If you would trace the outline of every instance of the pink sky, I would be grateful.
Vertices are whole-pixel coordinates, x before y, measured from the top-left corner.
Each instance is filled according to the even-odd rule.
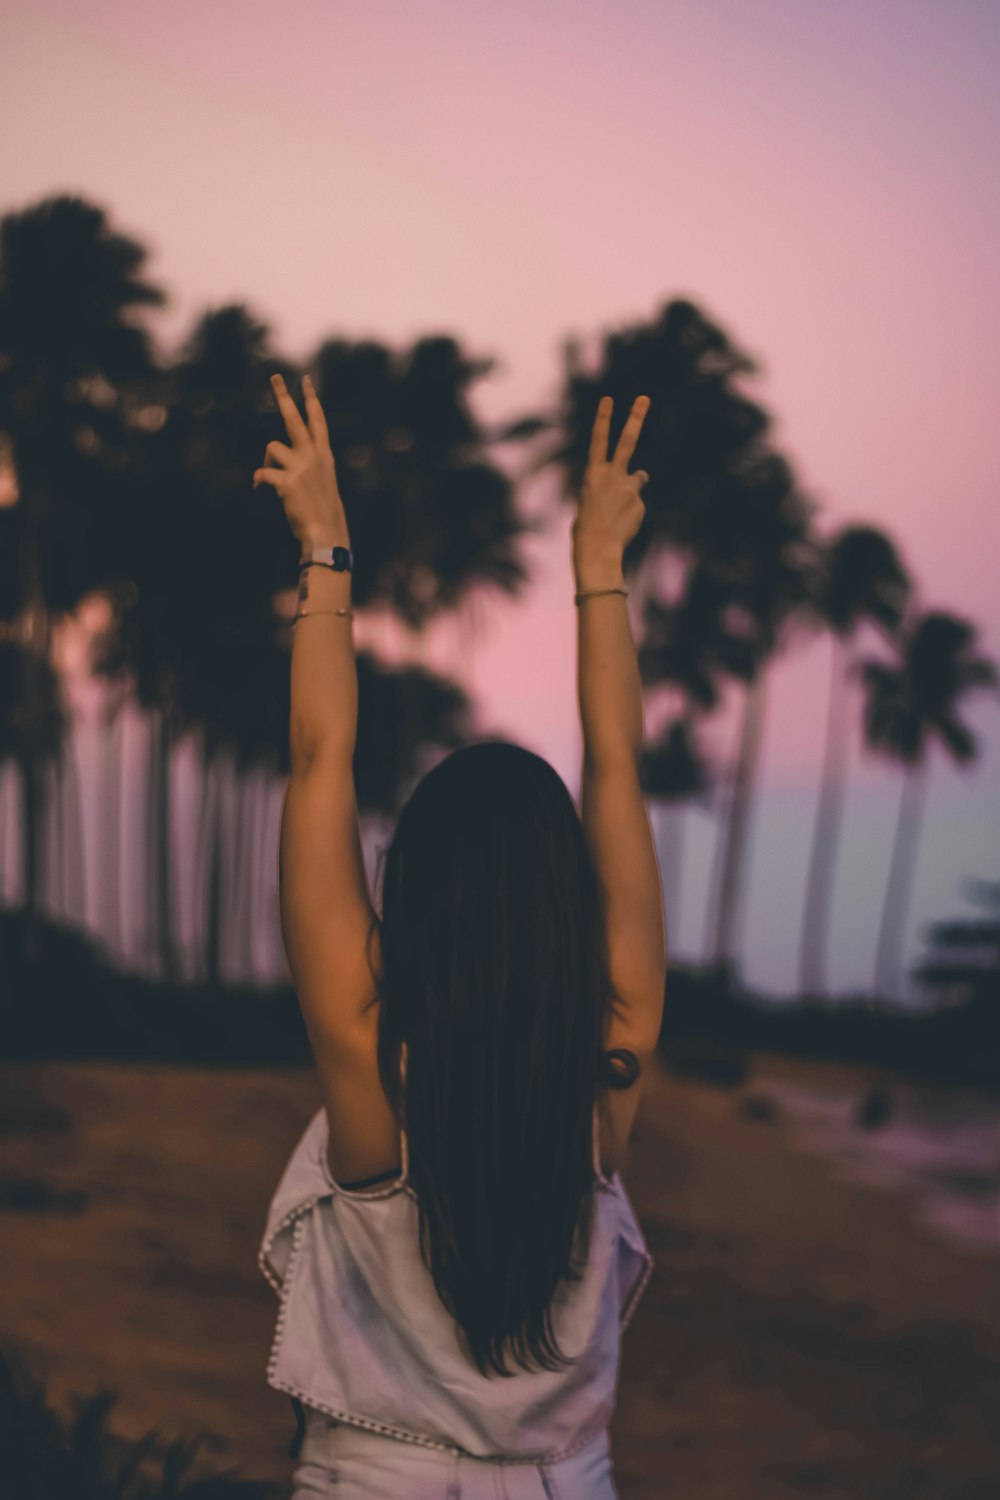
[[[32,0],[0,22],[5,65],[0,124],[7,147],[0,213],[66,190],[103,204],[117,227],[151,246],[149,273],[171,296],[152,326],[168,351],[207,307],[245,298],[287,356],[304,359],[324,336],[377,337],[399,347],[426,333],[453,332],[472,353],[498,356],[502,367],[473,390],[474,410],[489,423],[555,400],[561,383],[560,341],[574,333],[592,347],[607,328],[654,317],[671,296],[690,296],[763,366],[747,390],[774,415],[774,442],[792,462],[826,529],[855,520],[885,526],[900,542],[925,606],[956,609],[977,623],[983,650],[1000,657],[996,511],[1000,474],[992,367],[1000,329],[997,289],[1000,10],[969,0],[841,0],[834,8],[784,0],[478,6],[438,0],[418,6],[370,0],[363,6],[233,0],[140,7],[120,0]],[[536,582],[522,603],[479,604],[474,649],[443,625],[425,643],[428,660],[456,669],[479,702],[482,727],[509,733],[548,756],[575,790],[578,753],[567,521],[531,548]],[[960,874],[996,875],[1000,743],[996,699],[969,711],[984,744],[980,767],[963,777],[936,756],[931,801],[946,809],[917,878],[913,923],[952,907]],[[829,643],[802,648],[774,673],[761,799],[812,787],[822,745]],[[870,793],[880,832],[856,914],[879,904],[895,814],[897,777],[855,762],[858,797]],[[787,921],[761,909],[758,972],[781,985],[769,955]],[[842,940],[861,949],[856,978],[868,970],[873,934],[868,920]],[[536,511],[555,487],[552,474],[521,488],[525,510]],[[732,741],[727,715],[706,732],[718,756]],[[811,795],[800,794],[800,840],[807,840]]]

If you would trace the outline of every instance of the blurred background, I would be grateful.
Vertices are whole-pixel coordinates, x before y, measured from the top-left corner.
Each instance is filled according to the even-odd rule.
[[[180,1],[167,7],[40,0],[4,9],[0,240],[0,1392],[0,1497],[287,1494],[292,1411],[263,1378],[277,1305],[254,1260],[281,1165],[321,1100],[277,922],[277,835],[288,760],[289,669],[298,551],[274,490],[250,487],[268,440],[285,436],[268,377],[312,372],[327,416],[353,545],[359,704],[355,781],[371,886],[399,808],[423,771],[460,744],[500,734],[547,756],[578,799],[581,761],[569,534],[598,398],[613,395],[612,443],[636,394],[652,398],[632,467],[647,469],[646,517],[624,560],[645,699],[644,789],[660,858],[670,959],[660,1059],[644,1101],[628,1184],[658,1267],[626,1344],[612,1447],[622,1496],[935,1496],[977,1500],[1000,1493],[1000,615],[993,352],[1000,330],[997,294],[1000,12],[984,0],[760,1],[474,6]]]

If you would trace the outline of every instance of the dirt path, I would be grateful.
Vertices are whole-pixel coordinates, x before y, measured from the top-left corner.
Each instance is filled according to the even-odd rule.
[[[797,1150],[784,1120],[748,1120],[739,1109],[742,1094],[675,1077],[659,1065],[648,1084],[626,1180],[657,1265],[626,1340],[612,1444],[622,1500],[777,1500],[806,1495],[832,1500],[983,1500],[1000,1492],[1000,1257],[954,1248],[917,1226],[904,1197],[836,1179],[823,1160]],[[238,1465],[244,1476],[288,1482],[291,1405],[263,1382],[277,1302],[254,1264],[267,1203],[291,1147],[320,1100],[311,1072],[220,1072],[146,1065],[10,1064],[0,1067],[0,1101],[39,1092],[73,1118],[72,1130],[0,1135],[0,1179],[35,1179],[72,1196],[45,1212],[6,1209],[0,1216],[4,1274],[0,1279],[0,1341],[22,1348],[62,1411],[72,1394],[107,1386],[122,1392],[113,1426],[132,1438],[157,1425],[165,1439],[209,1431],[205,1468]],[[766,1092],[766,1078],[868,1078],[863,1070],[757,1055],[752,1092]]]

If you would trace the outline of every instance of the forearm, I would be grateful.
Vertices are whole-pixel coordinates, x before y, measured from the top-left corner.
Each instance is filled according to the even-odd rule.
[[[644,727],[640,677],[625,595],[610,593],[583,600],[577,605],[577,681],[585,764],[594,768],[625,761],[636,766],[643,746]],[[624,587],[620,550],[596,549],[574,535],[573,564],[576,592]]]
[[[319,756],[335,756],[353,762],[357,725],[357,676],[352,617],[326,612],[351,607],[351,573],[315,565],[300,572],[297,608],[308,613],[293,626],[290,704],[290,755],[292,772],[302,771]],[[346,527],[309,537],[303,548],[349,544]]]

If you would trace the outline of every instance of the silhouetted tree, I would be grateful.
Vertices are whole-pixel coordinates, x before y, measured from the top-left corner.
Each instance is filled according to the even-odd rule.
[[[719,864],[719,894],[713,926],[716,963],[728,962],[756,746],[763,707],[762,662],[777,646],[782,624],[800,603],[799,564],[794,554],[807,530],[808,508],[794,487],[788,465],[765,450],[770,416],[735,387],[738,376],[755,373],[758,366],[692,303],[682,299],[667,303],[656,322],[606,334],[594,374],[583,370],[578,342],[569,339],[564,346],[566,378],[558,447],[535,458],[524,472],[533,474],[552,462],[561,466],[563,499],[576,503],[585,471],[596,406],[604,393],[615,399],[609,445],[613,449],[636,394],[647,393],[651,403],[632,459],[652,477],[642,492],[647,514],[623,556],[623,573],[634,582],[646,560],[668,550],[706,571],[725,594],[721,609],[739,617],[725,628],[725,637],[744,636],[746,649],[732,654],[749,687],[733,797]],[[647,565],[641,575],[650,595],[655,596],[656,568]]]
[[[410,630],[419,630],[437,616],[456,607],[472,589],[492,585],[516,598],[529,580],[521,555],[521,538],[543,527],[518,515],[511,480],[482,456],[491,435],[479,427],[468,407],[466,388],[493,368],[494,360],[465,358],[454,338],[436,336],[419,339],[410,350],[395,356],[378,343],[329,340],[321,345],[314,361],[316,386],[326,414],[356,562],[351,595],[360,608],[390,608]]]
[[[720,847],[713,887],[716,894],[707,949],[716,975],[728,981],[735,967],[740,902],[745,890],[744,872],[749,850],[750,811],[763,728],[768,667],[801,628],[803,606],[807,595],[806,568],[811,538],[812,504],[799,492],[789,465],[778,455],[759,450],[739,464],[732,487],[721,489],[705,516],[705,564],[732,592],[730,615],[736,631],[743,635],[749,661],[724,842]]]
[[[892,541],[883,532],[867,526],[848,526],[818,544],[810,589],[810,608],[832,635],[833,651],[825,745],[818,812],[812,842],[800,942],[800,989],[803,997],[823,997],[826,986],[825,943],[829,928],[832,888],[844,793],[850,719],[846,695],[849,645],[859,625],[869,621],[891,638],[898,631],[909,596],[910,580]]]
[[[945,1004],[964,1003],[971,1006],[989,1005],[993,1013],[995,1035],[995,1012],[1000,1000],[1000,882],[972,879],[965,882],[965,894],[970,903],[988,914],[980,919],[954,919],[932,923],[927,932],[928,954],[913,970],[913,977],[924,986],[943,995]]]
[[[668,827],[665,815],[657,838],[658,860],[662,875],[666,913],[674,921],[678,920],[683,862],[683,805],[687,799],[703,797],[709,786],[709,774],[706,762],[696,743],[692,712],[689,708],[686,714],[668,723],[654,741],[645,745],[640,762],[640,784],[649,801],[660,803],[665,813],[670,807],[676,811]],[[670,940],[669,922],[667,924],[668,945]]]
[[[896,971],[912,883],[925,793],[928,747],[935,738],[960,766],[972,762],[977,752],[976,737],[957,715],[969,691],[997,684],[997,670],[994,661],[974,654],[975,630],[970,623],[949,613],[930,611],[913,618],[905,625],[900,638],[900,659],[893,663],[865,659],[858,668],[866,691],[864,716],[865,742],[875,752],[903,764],[904,781],[878,940],[874,983],[876,995],[888,995]]]
[[[737,672],[748,657],[742,638],[729,632],[725,621],[729,592],[698,563],[688,565],[680,599],[667,603],[650,596],[644,601],[641,633],[637,653],[641,683],[652,698],[664,691],[680,694],[681,713],[658,743],[646,747],[640,773],[649,796],[669,801],[695,797],[706,800],[714,788],[708,765],[696,745],[695,718],[715,711],[719,701],[719,677],[727,671]],[[667,848],[670,872],[663,875],[666,889],[678,889],[683,865],[680,844],[681,818],[675,815],[673,837]]]
[[[615,400],[609,442],[613,452],[635,396],[644,392],[651,400],[633,457],[632,470],[642,468],[652,476],[642,492],[647,515],[626,549],[623,562],[625,577],[633,577],[647,556],[668,547],[688,559],[704,550],[707,508],[769,426],[769,415],[735,388],[735,378],[758,369],[696,305],[682,298],[666,304],[656,321],[605,334],[593,374],[583,368],[579,341],[571,337],[564,342],[565,383],[561,406],[549,419],[558,436],[557,442],[525,465],[525,477],[557,464],[562,480],[560,502],[576,505],[581,489],[598,402],[605,393]],[[539,418],[523,418],[529,436]]]
[[[25,892],[38,890],[40,875],[38,863],[41,840],[37,821],[41,811],[40,789],[45,770],[54,764],[63,752],[66,730],[66,719],[57,677],[49,661],[16,639],[0,639],[0,766],[10,760],[19,768],[22,794],[22,882]]]
[[[128,319],[133,307],[163,304],[163,292],[140,278],[147,252],[140,244],[111,230],[103,210],[76,197],[56,196],[0,220],[0,423],[16,472],[19,496],[5,525],[7,543],[16,549],[14,599],[8,595],[0,609],[24,647],[20,697],[27,724],[41,727],[48,716],[44,668],[50,658],[51,616],[71,612],[84,595],[118,576],[122,554],[122,519],[127,510],[129,433],[119,389],[145,376],[152,366],[148,333]],[[40,754],[30,748],[21,766],[28,850],[25,856],[26,954],[33,958],[37,953],[42,779]]]
[[[259,691],[268,674],[267,651],[278,652],[269,597],[294,562],[295,547],[279,505],[251,488],[247,476],[259,461],[262,435],[271,419],[267,333],[238,306],[204,316],[172,367],[159,371],[147,413],[148,435],[134,461],[143,496],[128,518],[128,583],[111,593],[114,608],[109,628],[95,644],[93,670],[116,683],[124,681],[147,717],[151,730],[147,770],[146,891],[149,929],[163,975],[179,979],[170,861],[170,765],[173,748],[185,732],[200,736],[203,756],[200,854],[207,868],[209,918],[206,924],[207,968],[218,975],[223,899],[219,778],[240,756],[247,728],[225,724],[243,692],[246,712],[271,723],[271,741],[277,740],[277,705]],[[241,648],[256,651],[257,679],[252,692],[232,661]],[[268,761],[257,745],[249,760]]]
[[[238,306],[205,315],[160,386],[162,412],[143,459],[148,503],[137,511],[131,541],[136,586],[119,593],[114,621],[96,656],[96,668],[108,675],[132,674],[142,706],[158,716],[159,734],[150,759],[152,868],[161,956],[170,973],[167,765],[171,746],[182,732],[199,733],[204,767],[200,849],[207,912],[205,966],[210,983],[220,977],[222,932],[236,923],[242,960],[247,965],[251,943],[249,877],[253,870],[252,783],[257,771],[288,774],[289,669],[299,550],[274,491],[249,483],[269,439],[287,437],[267,377],[278,368],[296,392],[298,375],[268,350],[266,330]],[[431,616],[454,608],[471,588],[492,584],[515,593],[527,579],[517,551],[520,534],[534,528],[516,515],[510,482],[478,456],[481,435],[464,407],[463,387],[490,364],[466,361],[451,339],[433,338],[395,359],[378,344],[328,341],[318,350],[315,378],[327,418],[356,559],[352,596],[355,609],[386,608],[418,631]],[[381,671],[362,651],[359,655],[359,752],[355,765],[360,814],[393,815],[427,751],[471,738],[471,707],[463,691],[426,671]],[[224,818],[223,793],[234,773],[237,817]]]

